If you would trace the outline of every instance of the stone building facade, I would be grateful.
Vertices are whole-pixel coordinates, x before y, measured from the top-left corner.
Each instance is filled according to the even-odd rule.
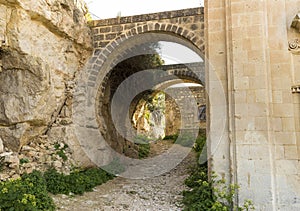
[[[214,153],[211,158],[211,168],[234,183],[238,183],[241,187],[237,199],[240,203],[246,198],[252,199],[258,210],[299,210],[300,204],[300,167],[299,162],[300,150],[300,129],[299,125],[300,97],[297,87],[299,87],[299,65],[300,57],[298,53],[299,44],[297,40],[300,39],[298,14],[300,9],[300,1],[281,0],[277,1],[269,0],[261,0],[247,1],[239,0],[231,1],[205,0],[205,6],[206,32],[205,36],[206,44],[206,56],[210,64],[207,67],[207,88],[210,99],[210,139],[212,143],[211,149],[215,149]],[[219,113],[220,105],[229,111],[224,115],[226,128],[220,142],[214,142],[219,125],[215,118]],[[213,84],[216,79],[220,81],[225,95],[225,102],[217,96],[220,90],[215,90]],[[216,72],[217,78],[210,73]]]

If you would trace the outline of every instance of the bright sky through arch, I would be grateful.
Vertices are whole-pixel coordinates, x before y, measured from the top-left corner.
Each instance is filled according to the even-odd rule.
[[[90,12],[93,16],[94,19],[99,19],[114,18],[119,14],[122,16],[127,16],[143,14],[175,10],[190,8],[198,7],[203,6],[203,0],[143,0],[110,0],[106,1],[98,0],[85,0],[88,6]]]

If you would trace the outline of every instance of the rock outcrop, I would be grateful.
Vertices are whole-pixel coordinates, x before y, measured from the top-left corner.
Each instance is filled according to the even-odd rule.
[[[4,146],[13,151],[18,152],[22,147],[30,142],[36,137],[45,134],[57,120],[58,115],[62,112],[66,115],[70,115],[70,90],[70,84],[72,84],[77,74],[84,65],[92,50],[92,44],[90,30],[86,23],[85,17],[86,9],[83,0],[0,0],[0,63],[1,67],[0,72],[0,138],[3,142]]]

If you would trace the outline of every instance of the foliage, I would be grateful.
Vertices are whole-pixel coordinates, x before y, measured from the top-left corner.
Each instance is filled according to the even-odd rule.
[[[35,211],[41,210],[46,211],[50,211],[55,210],[54,202],[48,193],[50,192],[54,194],[68,194],[72,193],[77,194],[82,194],[87,191],[91,191],[96,186],[104,183],[114,177],[113,175],[109,174],[103,170],[98,168],[91,168],[84,170],[78,170],[73,172],[69,175],[65,175],[56,171],[57,170],[51,169],[47,170],[44,174],[35,170],[29,174],[25,174],[19,179],[6,181],[0,183],[0,210]]]
[[[49,196],[46,187],[46,183],[41,172],[34,171],[30,174],[25,174],[19,179],[0,183],[0,210],[15,210],[22,211],[29,210],[33,211],[42,210],[47,210],[51,211],[56,209],[53,201]]]
[[[64,160],[62,161],[66,161],[68,158],[65,153],[65,151],[68,147],[67,143],[66,145],[65,143],[62,148],[58,142],[54,144],[54,147],[56,151],[56,154]]]
[[[150,140],[147,136],[140,134],[136,136],[134,140],[134,143],[138,145],[138,155],[140,159],[148,157],[148,156],[150,152],[150,143],[149,143],[151,139]]]
[[[1,156],[3,157],[0,157],[0,171],[2,171],[5,165],[5,156]]]
[[[150,112],[152,112],[156,110],[161,110],[159,111],[165,112],[165,93],[161,92],[159,92],[154,95],[153,94],[147,95],[145,97],[147,110]]]
[[[173,135],[168,135],[163,138],[163,140],[173,140],[175,142],[178,137],[178,134],[171,134]]]
[[[25,163],[29,163],[29,159],[27,158],[21,158],[19,162],[20,162],[21,165]]]
[[[212,175],[212,179],[208,177],[208,170],[206,162],[205,164],[196,164],[196,166],[192,166],[191,169],[190,175],[185,181],[185,185],[189,186],[189,190],[183,191],[183,198],[182,202],[184,206],[184,210],[195,211],[201,210],[222,211],[231,211],[254,210],[253,203],[249,200],[245,200],[243,205],[235,207],[233,204],[233,201],[236,191],[239,187],[235,184],[227,185],[225,180],[219,179],[214,175]],[[197,137],[194,148],[197,154],[197,159],[199,159],[200,154],[202,151],[206,141],[205,134],[204,132]]]
[[[91,191],[95,186],[100,185],[113,178],[114,176],[101,169],[97,168],[91,168],[85,170],[72,172],[70,175],[65,175],[56,171],[55,169],[50,169],[45,172],[44,175],[47,185],[47,189],[50,193],[57,194],[67,194],[67,195],[71,193],[76,194],[83,194],[84,192]]]
[[[89,22],[93,20],[92,16],[90,12],[86,3],[84,3],[84,7],[85,11],[86,11],[84,15],[87,22]]]
[[[178,138],[175,140],[174,140],[176,144],[180,144],[181,146],[188,147],[193,147],[194,144],[196,140],[195,140],[196,138],[192,136],[194,135],[187,133],[181,133],[183,134],[179,134]]]
[[[196,152],[200,152],[201,154],[202,149],[204,146],[206,142],[206,138],[204,133],[204,135],[202,134],[200,135],[195,139],[192,134],[184,133],[182,134],[176,134],[168,135],[163,138],[163,140],[173,140],[173,142],[179,144],[183,146],[190,147],[192,147],[193,146]]]

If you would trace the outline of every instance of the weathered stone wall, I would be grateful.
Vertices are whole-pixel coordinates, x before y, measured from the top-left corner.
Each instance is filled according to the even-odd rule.
[[[83,1],[79,0],[9,0],[0,0],[0,58],[1,62],[0,79],[0,139],[2,139],[5,146],[15,151],[19,150],[21,146],[27,143],[34,137],[45,134],[55,121],[62,108],[65,104],[70,105],[70,101],[68,93],[70,87],[79,70],[83,67],[92,49],[91,33],[87,25],[84,17],[85,9]]]
[[[193,87],[183,88],[179,87],[169,88],[165,91],[171,95],[166,95],[166,109],[165,113],[166,119],[166,125],[165,132],[166,130],[166,135],[172,135],[177,134],[180,132],[181,126],[181,120],[190,122],[192,125],[196,123],[200,125],[200,122],[198,118],[198,113],[190,113],[188,117],[187,115],[186,117],[181,116],[180,107],[182,108],[184,103],[183,99],[186,98],[194,98],[195,101],[201,105],[205,105],[206,103],[206,99],[205,95],[206,95],[204,87],[200,86],[202,87]],[[170,96],[177,96],[177,99],[174,99]],[[190,105],[193,106],[195,105]],[[184,125],[187,126],[189,125]],[[188,128],[183,128],[186,129]]]
[[[292,93],[291,87],[299,83],[299,55],[289,51],[289,42],[300,38],[299,30],[290,27],[293,19],[300,9],[300,0],[283,0],[279,1],[267,0],[262,1],[258,0],[250,1],[239,0],[231,1],[206,0],[206,55],[211,65],[207,69],[209,74],[207,78],[210,101],[210,139],[213,140],[219,127],[215,120],[220,117],[218,107],[223,104],[228,110],[228,116],[226,120],[227,128],[220,142],[212,142],[210,148],[215,150],[210,161],[210,165],[213,170],[224,176],[231,182],[238,183],[241,187],[238,197],[240,204],[246,198],[252,199],[257,210],[298,210],[300,205],[299,166],[299,93]],[[227,102],[219,99],[218,95],[212,85],[218,80],[222,83]],[[218,78],[212,76],[213,72],[217,74]]]
[[[106,48],[112,41],[119,38],[121,40],[136,34],[144,33],[150,31],[154,31],[169,32],[178,34],[189,39],[204,52],[204,40],[202,39],[204,35],[204,23],[203,8],[191,8],[193,9],[188,9],[149,14],[121,17],[109,19],[93,21],[92,25],[94,38],[93,41],[93,45],[96,50],[99,51]],[[118,36],[123,35],[120,37]]]

